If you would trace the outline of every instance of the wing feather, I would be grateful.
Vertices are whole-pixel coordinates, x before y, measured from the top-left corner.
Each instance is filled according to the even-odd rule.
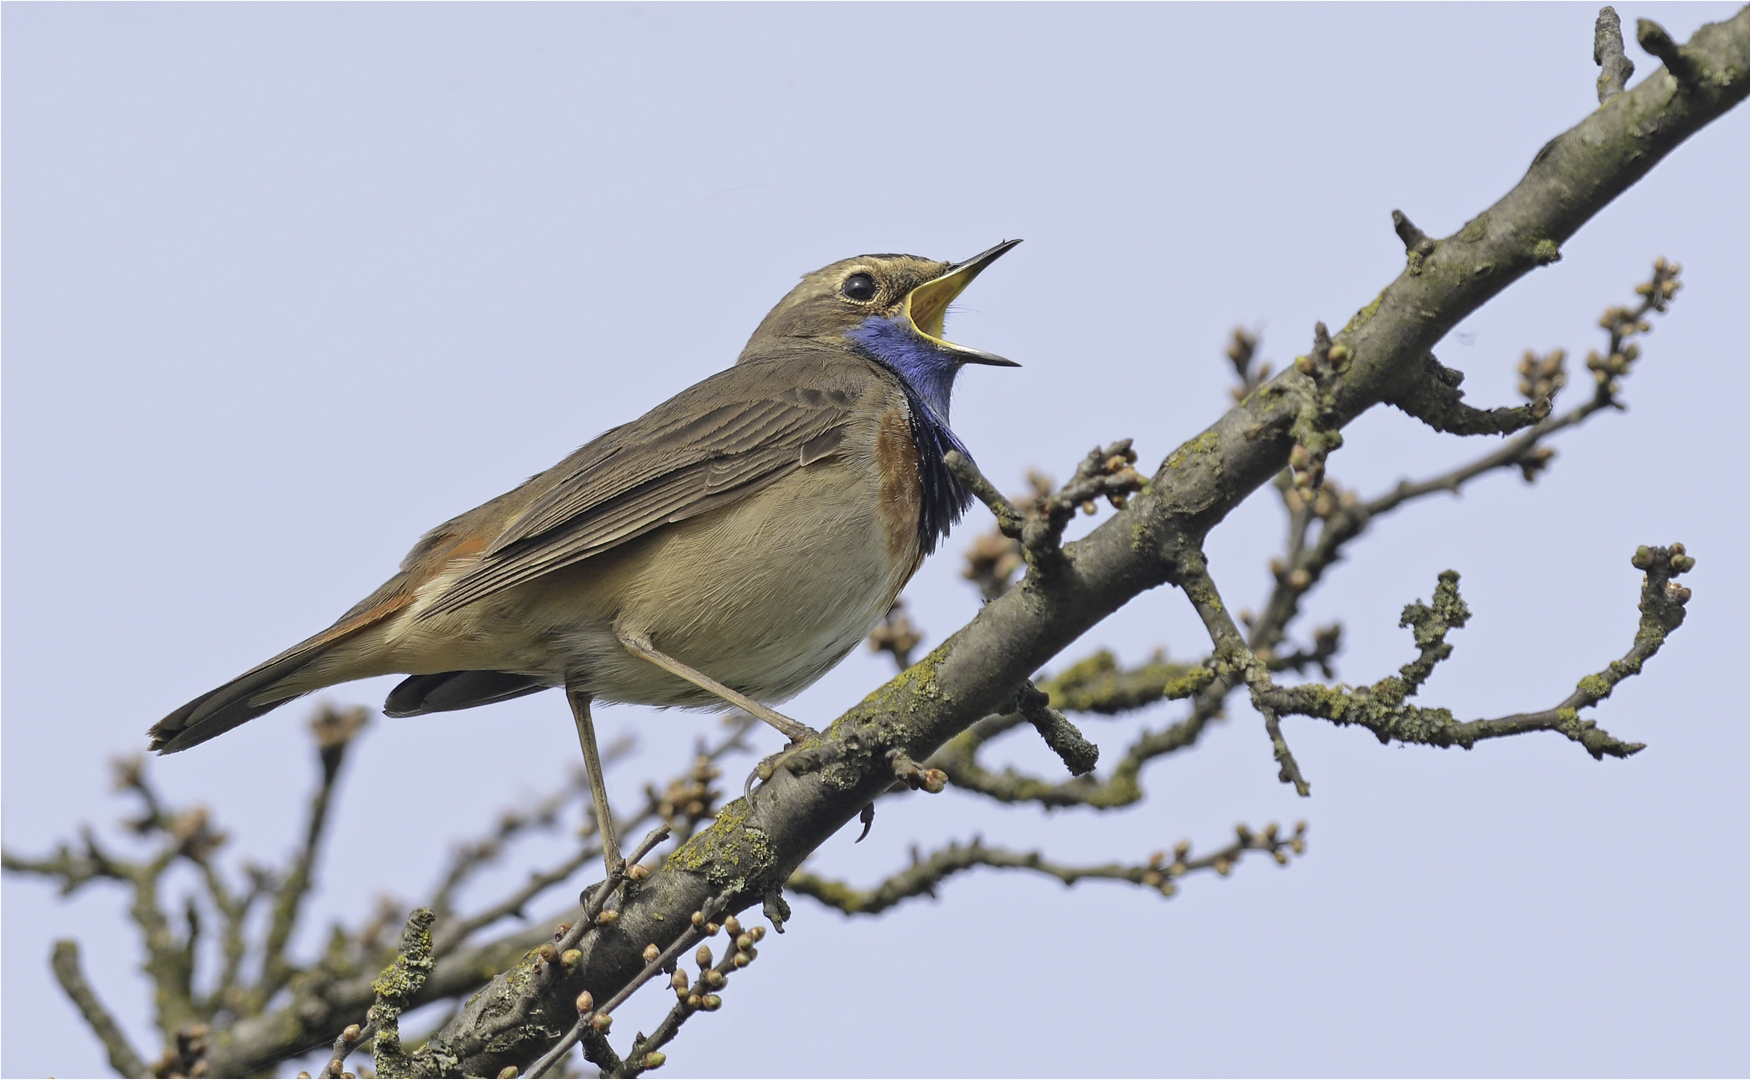
[[[419,617],[430,618],[606,551],[655,529],[744,499],[798,468],[836,453],[861,399],[881,388],[876,367],[860,360],[805,364],[791,357],[783,361],[745,363],[707,379],[627,425],[609,431],[530,483],[530,503],[491,540],[477,565],[449,585]]]

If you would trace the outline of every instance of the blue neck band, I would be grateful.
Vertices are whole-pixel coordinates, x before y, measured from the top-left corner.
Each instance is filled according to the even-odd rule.
[[[896,374],[906,393],[911,414],[911,433],[918,452],[922,506],[919,523],[919,539],[924,552],[931,553],[972,502],[972,494],[959,483],[943,460],[948,451],[957,450],[970,459],[970,454],[948,426],[949,408],[953,382],[963,362],[918,334],[910,327],[878,316],[867,319],[846,335],[859,352]]]

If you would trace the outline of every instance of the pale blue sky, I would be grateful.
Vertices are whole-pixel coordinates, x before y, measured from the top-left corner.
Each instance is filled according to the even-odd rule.
[[[1541,144],[1594,109],[1591,6],[436,6],[7,4],[4,9],[4,843],[28,854],[127,809],[107,793],[107,760],[144,747],[144,728],[173,707],[321,627],[384,579],[417,536],[731,361],[762,314],[807,270],[868,250],[961,259],[1009,236],[1027,239],[963,296],[949,335],[1025,365],[965,373],[954,424],[990,476],[1013,488],[1030,466],[1062,476],[1092,444],[1131,435],[1149,467],[1227,407],[1226,334],[1246,324],[1278,365],[1306,349],[1315,319],[1340,326],[1403,266],[1390,210],[1446,235],[1511,187]],[[864,845],[836,836],[817,865],[865,884],[901,865],[909,848],[972,836],[1083,863],[1226,839],[1235,822],[1310,821],[1310,852],[1287,871],[1255,860],[1165,902],[1140,890],[973,874],[883,919],[849,921],[799,900],[794,924],[675,1045],[666,1074],[1744,1074],[1747,1062],[1747,123],[1743,106],[1698,136],[1438,350],[1479,405],[1510,403],[1521,349],[1568,346],[1578,373],[1605,304],[1627,301],[1657,254],[1682,261],[1687,285],[1626,388],[1630,408],[1559,440],[1553,471],[1534,488],[1505,473],[1385,521],[1310,600],[1310,623],[1345,620],[1344,680],[1374,681],[1411,655],[1397,612],[1453,567],[1475,614],[1424,697],[1469,717],[1548,707],[1631,643],[1638,544],[1683,539],[1698,558],[1690,620],[1658,658],[1596,713],[1610,731],[1651,744],[1636,760],[1600,764],[1554,735],[1505,741],[1467,752],[1396,748],[1306,719],[1285,725],[1316,795],[1301,801],[1280,784],[1258,719],[1240,703],[1198,750],[1152,767],[1146,805],[1109,815],[991,810],[955,795],[892,801]],[[452,840],[563,777],[577,754],[563,702],[540,695],[473,713],[378,723],[357,749],[301,948],[384,893],[424,897]],[[104,1062],[46,970],[51,940],[78,935],[99,990],[150,1058],[148,1002],[120,890],[96,888],[65,905],[40,883],[4,881],[4,1074],[89,1075]],[[152,768],[170,798],[211,803],[241,853],[279,860],[292,848],[313,771],[299,705]],[[1330,475],[1369,494],[1482,452],[1381,408],[1351,428]],[[1072,649],[1195,656],[1208,646],[1181,597],[1165,589],[1141,599]],[[1282,522],[1267,492],[1212,536],[1211,563],[1232,606],[1256,605]],[[609,778],[622,799],[670,773],[711,718],[612,707],[602,728],[636,733],[645,753]],[[971,617],[978,600],[956,576],[981,510],[918,575],[907,598],[933,643]],[[861,653],[789,707],[824,723],[888,674]],[[1651,13],[1681,40],[1734,4],[1620,6],[1626,24]],[[1138,723],[1086,725],[1113,758]],[[337,689],[330,700],[381,704],[386,681]],[[615,1026],[629,1032],[662,1007],[654,993]],[[1014,759],[1050,770],[1045,753],[1017,738]]]

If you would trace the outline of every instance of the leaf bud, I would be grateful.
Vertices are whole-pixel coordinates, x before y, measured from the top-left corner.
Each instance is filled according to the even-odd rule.
[[[350,1024],[342,1031],[342,1039],[350,1045],[358,1042],[361,1037],[361,1029],[359,1025],[355,1024]]]
[[[947,783],[947,774],[939,769],[932,768],[924,771],[921,785],[924,791],[929,794],[938,794],[945,790]]]
[[[1177,861],[1183,861],[1189,853],[1191,849],[1191,844],[1189,840],[1181,840],[1174,846],[1174,854]]]
[[[641,882],[647,879],[650,874],[650,869],[642,864],[634,864],[627,870],[627,875],[633,882]]]
[[[673,989],[684,994],[689,989],[689,981],[685,973],[678,968],[671,976],[670,982]]]
[[[706,923],[703,914],[696,910],[690,917],[690,922],[693,927],[698,928],[702,927]]]
[[[645,1070],[654,1070],[660,1068],[666,1061],[666,1055],[660,1051],[653,1051],[645,1056],[642,1065]]]
[[[709,989],[716,990],[722,989],[727,984],[727,978],[722,971],[712,968],[706,971],[704,975],[704,982]]]
[[[541,960],[547,963],[551,964],[557,961],[559,956],[559,952],[556,946],[550,942],[545,942],[538,948],[538,954]]]
[[[520,1075],[520,1071],[518,1067],[514,1065],[508,1065],[501,1070],[497,1075],[500,1080],[516,1080]]]
[[[719,932],[720,924],[713,922],[707,922],[704,927],[705,934],[708,936],[714,936]]]
[[[751,934],[742,933],[736,937],[734,944],[737,950],[745,950],[753,946],[754,940]]]
[[[757,943],[762,940],[766,934],[766,927],[761,925],[756,925],[750,929],[750,935],[755,943]]]
[[[697,993],[689,993],[685,1000],[686,1007],[690,1009],[698,1009],[701,1005],[702,999]]]
[[[590,1019],[590,1025],[597,1033],[605,1033],[610,1029],[612,1022],[612,1018],[609,1014],[603,1013],[597,1013]]]
[[[656,962],[662,953],[654,943],[648,943],[642,952],[642,958],[647,965]]]
[[[711,949],[707,946],[701,945],[695,955],[695,961],[702,971],[713,964],[713,957]]]
[[[609,926],[616,922],[619,916],[618,911],[612,910],[604,910],[597,915],[595,919],[596,925],[604,927]]]
[[[737,951],[732,958],[732,965],[738,969],[745,968],[752,960],[748,951]]]
[[[569,970],[576,967],[580,963],[582,954],[580,950],[574,948],[566,950],[560,954],[559,960],[563,967]]]
[[[700,999],[700,1007],[702,1011],[711,1012],[718,1010],[722,1004],[722,1000],[720,996],[716,994],[708,994]]]
[[[724,920],[723,927],[727,934],[733,937],[741,935],[742,929],[739,920],[736,916],[732,915]]]
[[[594,1003],[592,994],[586,990],[580,992],[575,999],[575,1003],[576,1011],[581,1014],[591,1012],[594,1008]]]

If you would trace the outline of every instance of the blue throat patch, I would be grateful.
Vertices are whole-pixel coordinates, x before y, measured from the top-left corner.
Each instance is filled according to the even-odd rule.
[[[921,548],[930,554],[972,503],[973,496],[949,470],[944,459],[948,451],[956,450],[971,459],[969,452],[948,426],[949,407],[953,382],[963,362],[924,339],[907,327],[881,317],[870,317],[846,335],[860,353],[896,374],[908,398],[911,433],[918,452],[922,507],[918,526]]]

